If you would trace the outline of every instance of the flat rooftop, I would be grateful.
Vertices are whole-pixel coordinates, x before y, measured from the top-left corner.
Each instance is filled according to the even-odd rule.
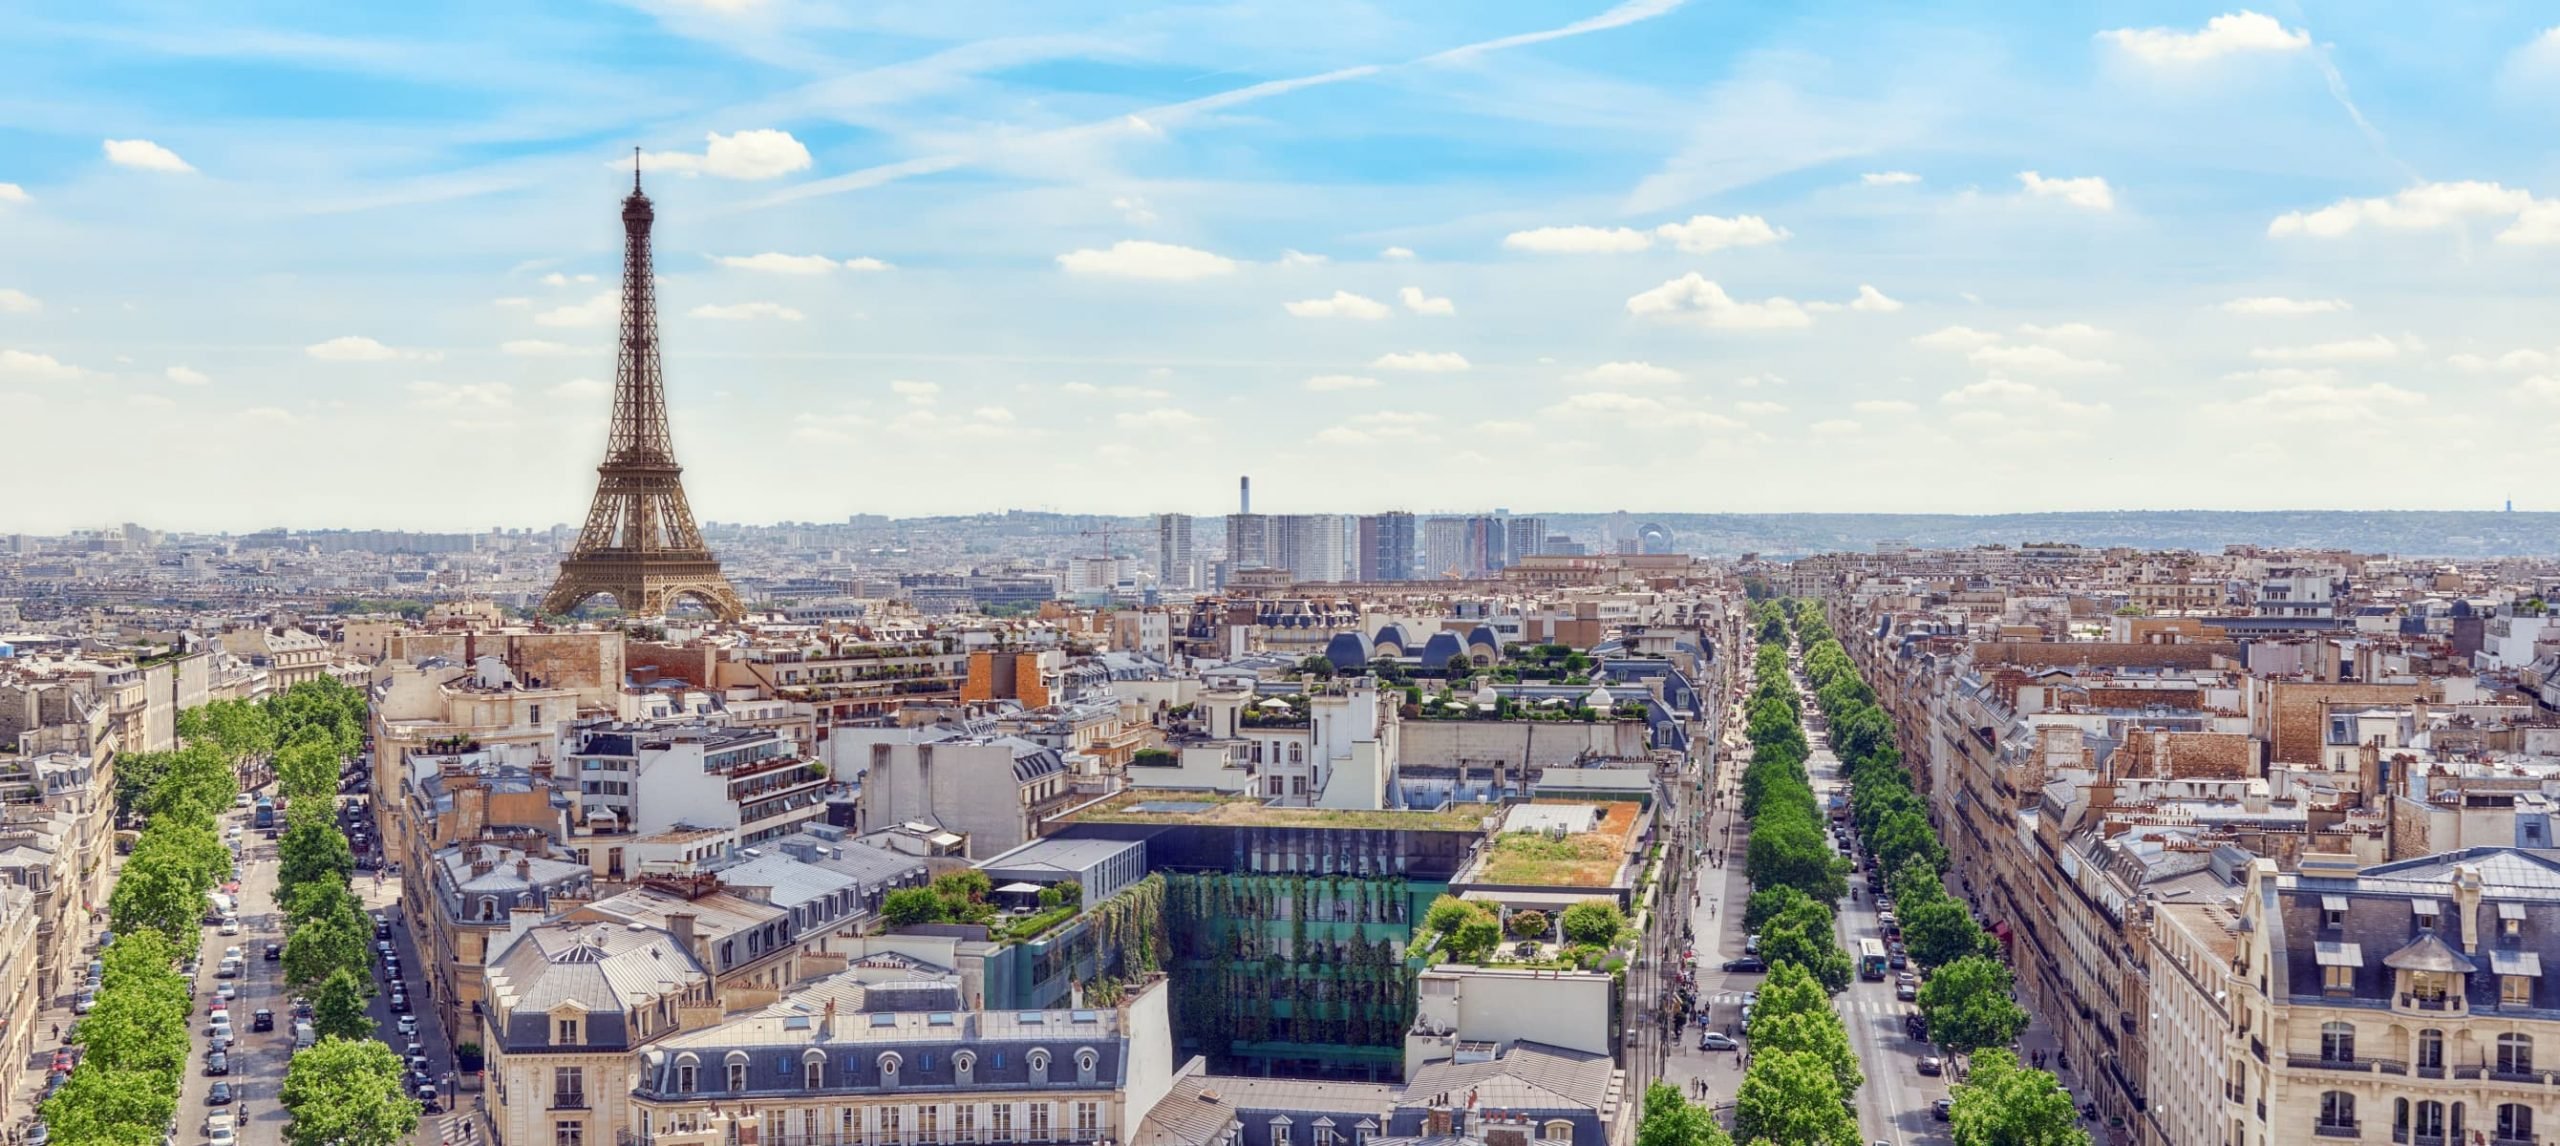
[[[1132,789],[1067,815],[1068,822],[1107,823],[1151,823],[1173,825],[1343,828],[1478,832],[1494,809],[1463,804],[1446,811],[1382,810],[1272,807],[1255,797],[1187,791]]]

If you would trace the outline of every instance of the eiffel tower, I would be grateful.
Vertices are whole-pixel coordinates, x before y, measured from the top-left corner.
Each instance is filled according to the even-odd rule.
[[[572,554],[563,560],[541,612],[562,615],[596,594],[609,594],[629,614],[662,615],[679,599],[691,597],[727,621],[743,618],[745,607],[701,537],[683,490],[669,432],[657,334],[650,235],[655,216],[651,201],[642,193],[635,149],[634,188],[620,212],[626,236],[619,346],[608,444],[591,510]]]

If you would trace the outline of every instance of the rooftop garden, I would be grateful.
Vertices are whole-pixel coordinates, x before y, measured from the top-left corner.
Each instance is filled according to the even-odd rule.
[[[1578,903],[1553,916],[1534,909],[1503,914],[1495,905],[1443,895],[1433,902],[1415,936],[1415,946],[1447,961],[1516,969],[1603,970],[1616,973],[1625,963],[1615,950],[1634,936],[1631,925],[1613,900],[1595,899]]]
[[[1531,831],[1504,832],[1495,836],[1473,880],[1500,885],[1606,888],[1613,886],[1625,859],[1641,808],[1634,802],[1615,801],[1600,805],[1605,813],[1592,831],[1565,835]],[[1542,800],[1538,804],[1569,804],[1575,801]]]
[[[1134,789],[1116,795],[1067,817],[1073,822],[1179,824],[1192,825],[1474,831],[1481,829],[1483,810],[1464,808],[1442,811],[1376,810],[1268,807],[1259,798],[1183,791]],[[1177,810],[1141,810],[1141,805],[1173,805]]]

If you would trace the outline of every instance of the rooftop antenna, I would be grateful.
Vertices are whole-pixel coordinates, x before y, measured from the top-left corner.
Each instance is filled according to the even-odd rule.
[[[633,148],[634,154],[634,191],[636,195],[641,192],[641,149],[638,145]]]

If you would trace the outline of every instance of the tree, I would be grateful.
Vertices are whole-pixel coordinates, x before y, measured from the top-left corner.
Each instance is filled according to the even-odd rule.
[[[1587,899],[1566,908],[1562,915],[1562,932],[1570,943],[1607,948],[1615,944],[1627,926],[1625,917],[1615,902],[1607,899]]]
[[[1923,985],[1917,998],[1934,1041],[1960,1054],[2009,1044],[2027,1024],[2028,1014],[2011,998],[2012,978],[2006,966],[1986,956],[1971,955],[1938,968]]]
[[[1636,1146],[1731,1146],[1731,1141],[1704,1106],[1689,1103],[1678,1087],[1658,1080],[1648,1086],[1644,1096],[1643,1113],[1637,1129]]]
[[[294,1054],[290,1061],[279,1097],[292,1118],[285,1135],[292,1146],[400,1146],[418,1126],[420,1107],[405,1092],[404,1066],[388,1045],[377,1041],[332,1038]]]
[[[1297,666],[1297,672],[1305,676],[1320,680],[1330,680],[1335,674],[1335,669],[1330,659],[1322,655],[1311,655],[1302,659]]]
[[[1910,954],[1927,966],[1942,967],[1966,956],[1981,953],[1983,933],[1964,904],[1942,896],[1913,906],[1902,906],[1899,916]]]
[[[313,1027],[316,1037],[362,1040],[371,1038],[377,1025],[366,1012],[367,1000],[372,991],[370,976],[364,971],[341,967],[329,974],[312,996]]]
[[[1943,871],[1945,863],[1944,848],[1924,817],[1916,812],[1898,811],[1880,821],[1870,838],[1870,846],[1885,871],[1898,871],[1915,859],[1925,860],[1933,869]]]
[[[1747,931],[1756,933],[1764,929],[1770,920],[1796,904],[1811,902],[1802,891],[1791,885],[1781,885],[1755,890],[1747,901],[1744,924]]]
[[[1820,904],[1807,901],[1790,909],[1771,920],[1761,933],[1760,955],[1773,967],[1791,964],[1802,968],[1830,994],[1846,990],[1855,971],[1851,960],[1835,940],[1831,913]]]
[[[341,969],[366,974],[371,929],[362,910],[343,886],[311,884],[299,895],[296,905],[306,910],[299,923],[292,928],[281,955],[286,982],[300,991],[317,987]]]
[[[48,1130],[67,1146],[160,1146],[165,1126],[176,1116],[177,1080],[143,1072],[78,1069],[41,1107]]]
[[[1855,1050],[1851,1046],[1844,1026],[1835,1014],[1826,1009],[1820,1012],[1767,1015],[1754,1011],[1750,1032],[1754,1054],[1778,1050],[1810,1055],[1827,1064],[1842,1095],[1853,1094],[1864,1081]]]
[[[1445,934],[1456,930],[1481,910],[1477,905],[1444,893],[1436,898],[1427,909],[1423,919],[1423,931],[1435,934]]]
[[[1461,924],[1446,940],[1446,947],[1452,959],[1461,962],[1480,962],[1490,956],[1500,944],[1502,935],[1499,923],[1488,913],[1481,913]]]
[[[113,929],[121,936],[148,932],[175,941],[201,936],[200,920],[206,908],[206,887],[165,863],[127,863],[110,894],[109,911]]]
[[[1508,920],[1508,930],[1514,938],[1543,941],[1551,937],[1554,924],[1544,912],[1534,909],[1515,912]]]
[[[1954,1088],[1951,1129],[1956,1146],[2088,1146],[2092,1137],[2081,1128],[2073,1099],[2051,1073],[2021,1067],[2012,1052],[1991,1048],[1974,1057],[1967,1082]]]
[[[1746,856],[1746,873],[1755,887],[1792,886],[1804,892],[1809,899],[1832,903],[1847,893],[1846,865],[1831,849],[1809,811],[1786,813],[1783,818],[1772,807],[1754,824]]]
[[[1830,1065],[1816,1055],[1782,1050],[1758,1049],[1735,1098],[1735,1135],[1739,1141],[1756,1143],[1764,1140],[1789,1146],[1859,1146],[1856,1118],[1844,1107],[1836,1076]]]
[[[943,922],[947,915],[942,898],[931,887],[914,887],[889,891],[882,900],[881,913],[884,924],[892,928]]]
[[[296,889],[306,884],[323,883],[344,886],[354,870],[354,859],[349,842],[333,821],[326,803],[306,802],[290,805],[287,828],[278,841],[277,899],[280,906],[290,901]]]

